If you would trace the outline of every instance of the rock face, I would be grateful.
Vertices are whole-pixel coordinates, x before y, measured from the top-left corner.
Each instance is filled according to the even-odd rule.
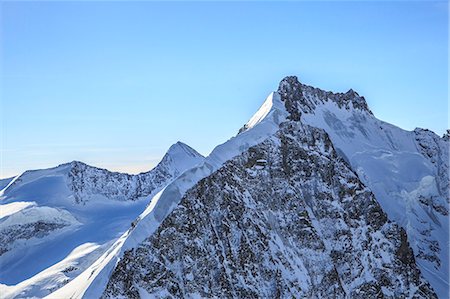
[[[221,168],[198,183],[186,193],[176,208],[168,215],[155,232],[137,247],[126,252],[112,274],[102,298],[137,298],[148,296],[175,298],[199,296],[203,297],[242,298],[437,298],[433,290],[421,276],[404,230],[389,220],[369,189],[363,185],[348,163],[337,154],[325,131],[298,123],[295,110],[290,121],[283,122],[276,134],[225,163]]]
[[[343,108],[347,110],[354,108],[366,112],[371,115],[374,115],[370,110],[364,97],[359,96],[356,92],[351,89],[345,93],[335,93],[329,92],[300,83],[296,76],[288,76],[281,81],[277,92],[281,95],[281,99],[285,104],[286,109],[290,114],[290,118],[299,121],[301,113],[313,113],[316,107],[323,104],[328,101],[336,103],[339,108]]]

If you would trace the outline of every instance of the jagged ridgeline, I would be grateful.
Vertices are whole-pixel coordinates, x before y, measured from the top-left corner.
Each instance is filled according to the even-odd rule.
[[[436,298],[445,296],[448,286],[445,282],[448,260],[445,256],[448,228],[448,176],[441,176],[448,168],[448,137],[440,138],[431,132],[408,132],[377,120],[369,109],[365,99],[352,90],[336,94],[301,84],[296,77],[286,77],[280,84],[278,91],[269,97],[258,112],[240,131],[238,135],[210,155],[209,160],[216,162],[222,150],[239,148],[240,152],[221,164],[211,173],[193,181],[192,186],[176,200],[169,194],[162,194],[159,201],[178,202],[158,215],[164,215],[156,228],[138,243],[125,251],[112,273],[101,298],[138,298],[142,297],[173,298],[203,297],[208,298]],[[418,146],[423,139],[419,133],[434,141],[434,146]],[[266,136],[260,133],[268,128],[270,132]],[[415,240],[412,248],[409,240]]]

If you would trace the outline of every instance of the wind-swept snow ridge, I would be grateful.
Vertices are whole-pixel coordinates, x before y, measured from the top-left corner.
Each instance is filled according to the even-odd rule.
[[[279,95],[272,91],[269,95],[258,110],[252,117],[238,132],[242,132],[252,128],[267,118],[270,113],[276,113],[273,111],[281,111],[285,110],[283,102],[280,99]],[[272,121],[278,122],[280,121],[273,118],[279,116],[275,115],[272,115],[268,118],[273,120]]]
[[[135,175],[113,172],[95,167],[76,161],[48,169],[28,171],[8,182],[0,197],[0,291],[6,298],[27,297],[44,297],[65,285],[81,274],[105,254],[111,251],[114,244],[119,237],[128,230],[131,224],[145,209],[150,199],[170,182],[186,170],[203,161],[204,157],[184,143],[178,142],[171,146],[159,164],[150,171]],[[88,245],[96,250],[81,250],[82,254],[72,254],[75,249]]]

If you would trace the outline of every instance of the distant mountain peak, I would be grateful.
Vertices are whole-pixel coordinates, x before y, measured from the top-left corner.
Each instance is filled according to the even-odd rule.
[[[164,156],[161,161],[155,168],[162,167],[167,167],[173,171],[172,175],[175,177],[196,164],[201,162],[204,160],[204,156],[203,156],[191,147],[186,144],[182,142],[178,141],[170,147]]]
[[[194,157],[204,157],[194,149],[188,145],[180,141],[177,141],[177,142],[170,146],[166,154],[166,155],[170,155],[177,154],[181,152]]]

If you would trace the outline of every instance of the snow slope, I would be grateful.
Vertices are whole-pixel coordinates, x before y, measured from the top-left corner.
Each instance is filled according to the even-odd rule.
[[[18,177],[2,190],[0,197],[0,282],[0,292],[7,298],[34,296],[42,297],[56,290],[79,275],[111,247],[114,243],[131,225],[138,215],[144,211],[150,199],[166,185],[184,171],[203,161],[203,157],[184,143],[179,142],[171,146],[159,164],[151,171],[135,175],[111,172],[74,161],[51,169],[28,171]]]

